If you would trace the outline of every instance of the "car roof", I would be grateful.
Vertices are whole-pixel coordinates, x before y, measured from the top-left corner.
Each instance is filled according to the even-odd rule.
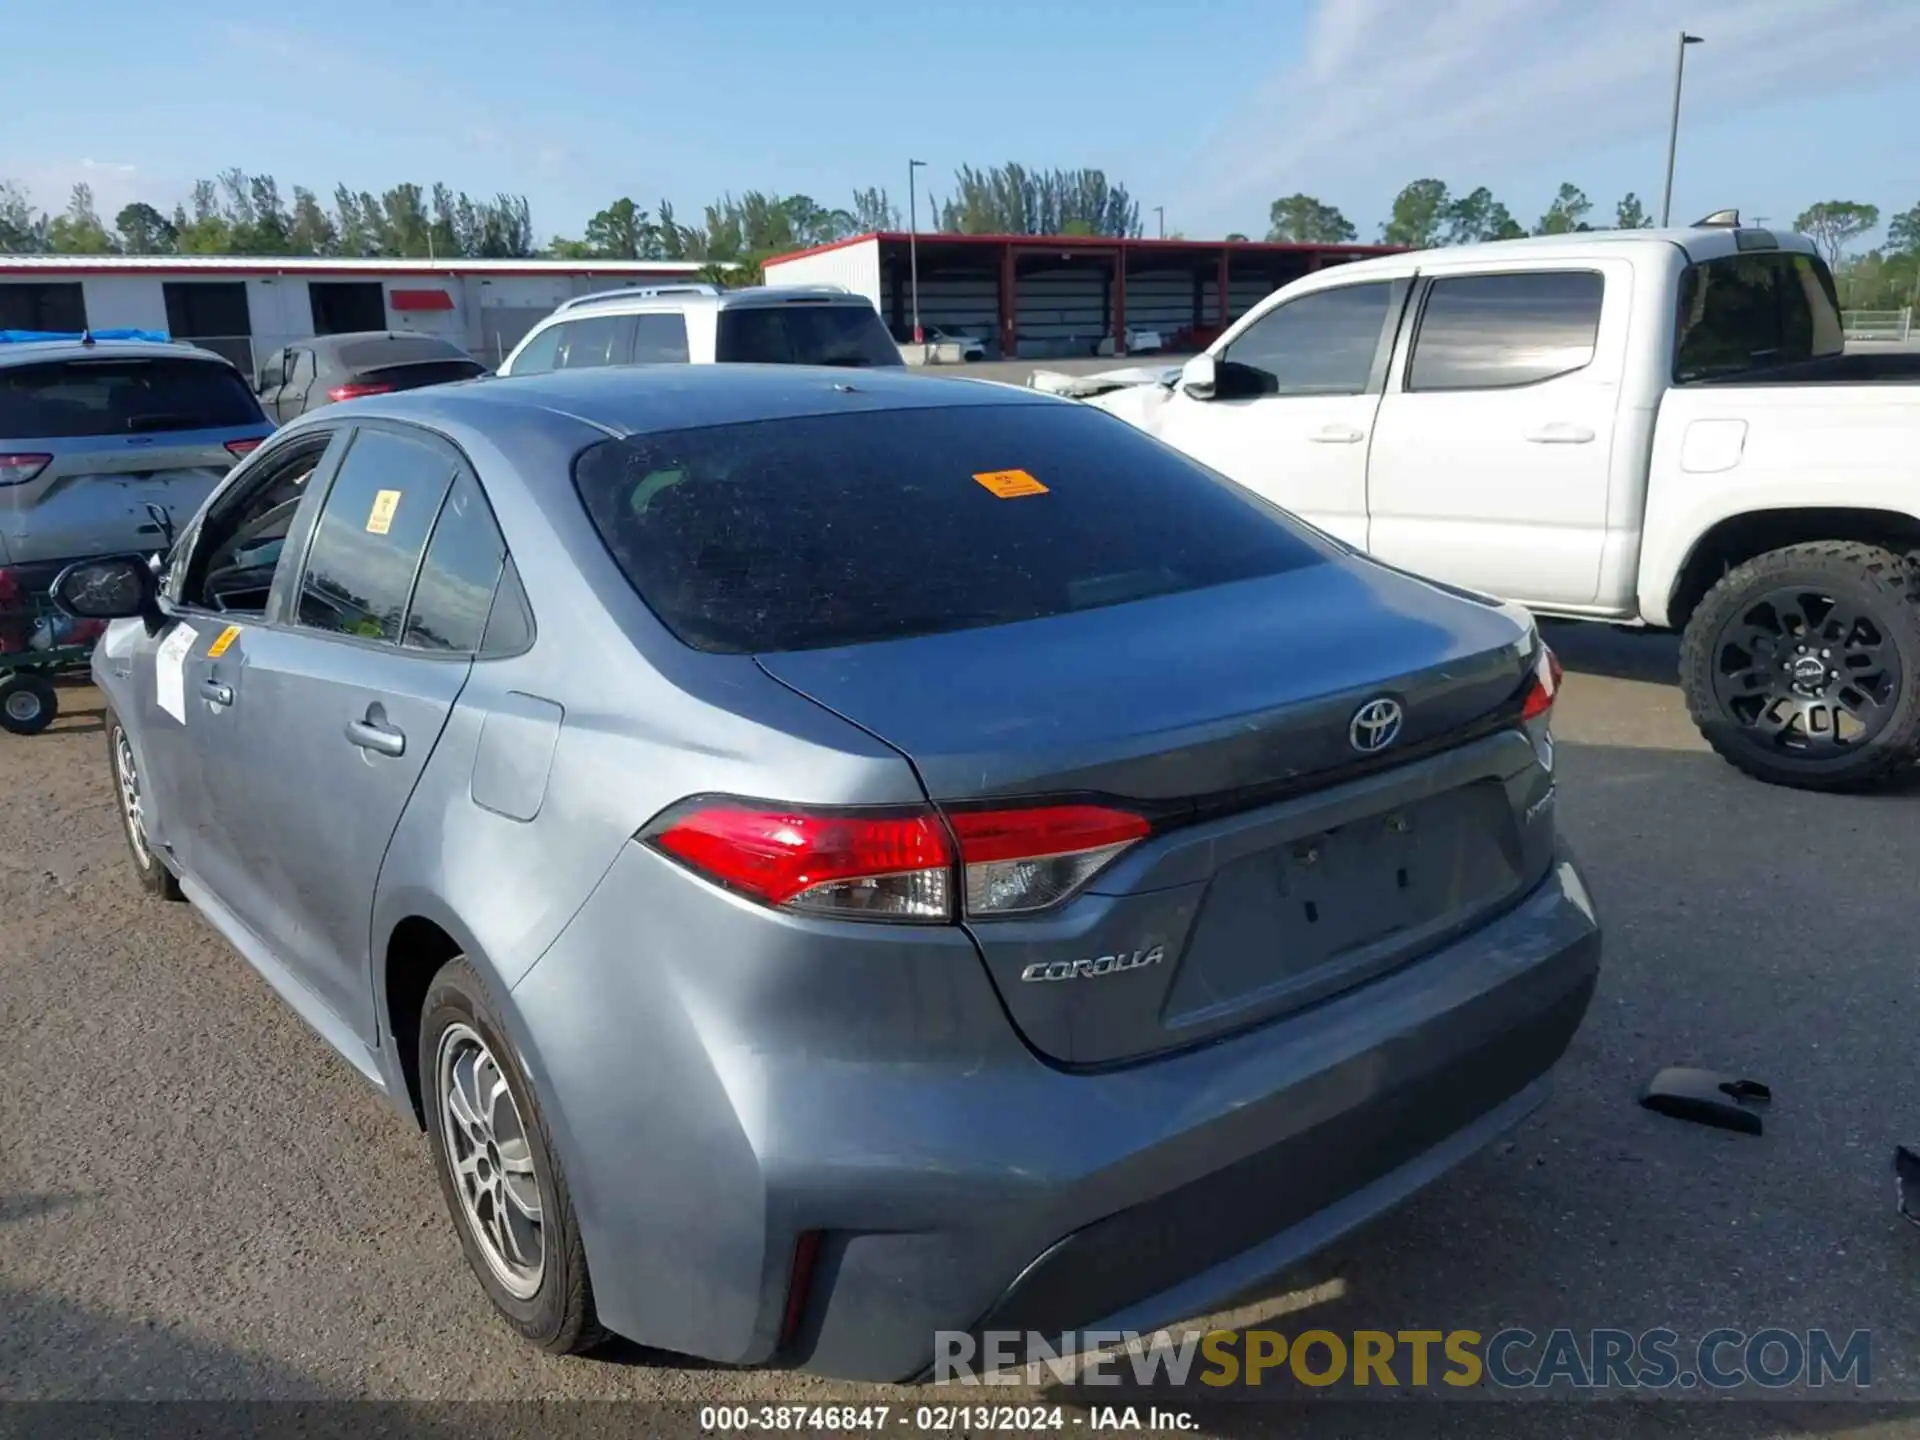
[[[1472,264],[1550,258],[1566,252],[1663,245],[1678,247],[1696,262],[1739,253],[1818,253],[1811,239],[1788,231],[1772,231],[1750,226],[1713,225],[1705,226],[1578,231],[1404,251],[1347,263],[1315,272],[1315,278],[1332,281],[1379,272],[1403,274],[1431,263]],[[1742,237],[1765,237],[1759,245],[1743,244]]]
[[[1073,405],[1040,392],[973,379],[921,375],[899,366],[860,368],[731,364],[599,367],[483,379],[344,402],[314,413],[333,419],[381,416],[435,427],[448,424],[484,432],[535,414],[571,419],[615,436],[785,419],[842,412],[1020,404]]]
[[[697,308],[720,309],[778,305],[801,299],[814,303],[850,303],[872,308],[872,301],[843,287],[828,285],[761,286],[733,290],[693,285],[663,286],[611,291],[577,297],[561,305],[548,319],[570,318],[576,314]]]
[[[231,362],[217,353],[188,344],[175,342],[118,340],[89,342],[63,339],[46,341],[26,341],[0,345],[0,367],[74,359],[135,359],[170,358],[202,361],[231,366]]]

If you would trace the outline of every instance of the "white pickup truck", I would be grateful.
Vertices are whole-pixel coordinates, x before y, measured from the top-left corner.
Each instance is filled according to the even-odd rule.
[[[1321,271],[1275,292],[1183,368],[1030,382],[1077,395],[1133,423],[1348,543],[1396,566],[1526,605],[1538,613],[1684,631],[1681,683],[1694,720],[1722,757],[1765,781],[1819,790],[1862,785],[1920,757],[1920,354],[1846,354],[1832,276],[1808,239],[1741,226],[1729,212],[1687,230],[1595,232],[1391,255]]]

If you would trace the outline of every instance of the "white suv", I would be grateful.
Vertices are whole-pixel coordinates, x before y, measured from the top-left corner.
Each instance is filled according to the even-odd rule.
[[[559,369],[634,364],[689,363],[767,363],[863,367],[903,365],[901,354],[868,299],[834,286],[764,287],[727,291],[705,283],[606,291],[569,299],[527,333],[499,368],[500,376],[542,373]]]

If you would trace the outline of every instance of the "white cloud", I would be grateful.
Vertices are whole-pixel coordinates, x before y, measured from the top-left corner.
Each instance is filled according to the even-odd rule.
[[[1665,132],[1677,37],[1682,26],[1708,42],[1689,51],[1685,104],[1690,115],[1732,114],[1755,107],[1839,92],[1908,69],[1920,34],[1920,4],[1913,0],[1318,0],[1301,53],[1215,129],[1179,209],[1215,219],[1242,218],[1280,193],[1400,184],[1413,175],[1465,176]]]

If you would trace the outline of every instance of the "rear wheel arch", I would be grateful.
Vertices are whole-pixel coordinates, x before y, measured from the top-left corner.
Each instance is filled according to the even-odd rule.
[[[1746,512],[1723,518],[1698,537],[1676,575],[1668,597],[1667,628],[1682,631],[1706,594],[1733,568],[1771,552],[1800,544],[1829,541],[1867,544],[1903,554],[1920,551],[1920,518],[1903,512],[1861,507],[1804,507]]]
[[[435,975],[449,962],[467,952],[461,941],[435,920],[421,915],[409,915],[399,921],[389,934],[384,953],[382,1011],[388,1039],[411,1112],[423,1130],[426,1122],[418,1050],[419,1028],[425,1001]]]

